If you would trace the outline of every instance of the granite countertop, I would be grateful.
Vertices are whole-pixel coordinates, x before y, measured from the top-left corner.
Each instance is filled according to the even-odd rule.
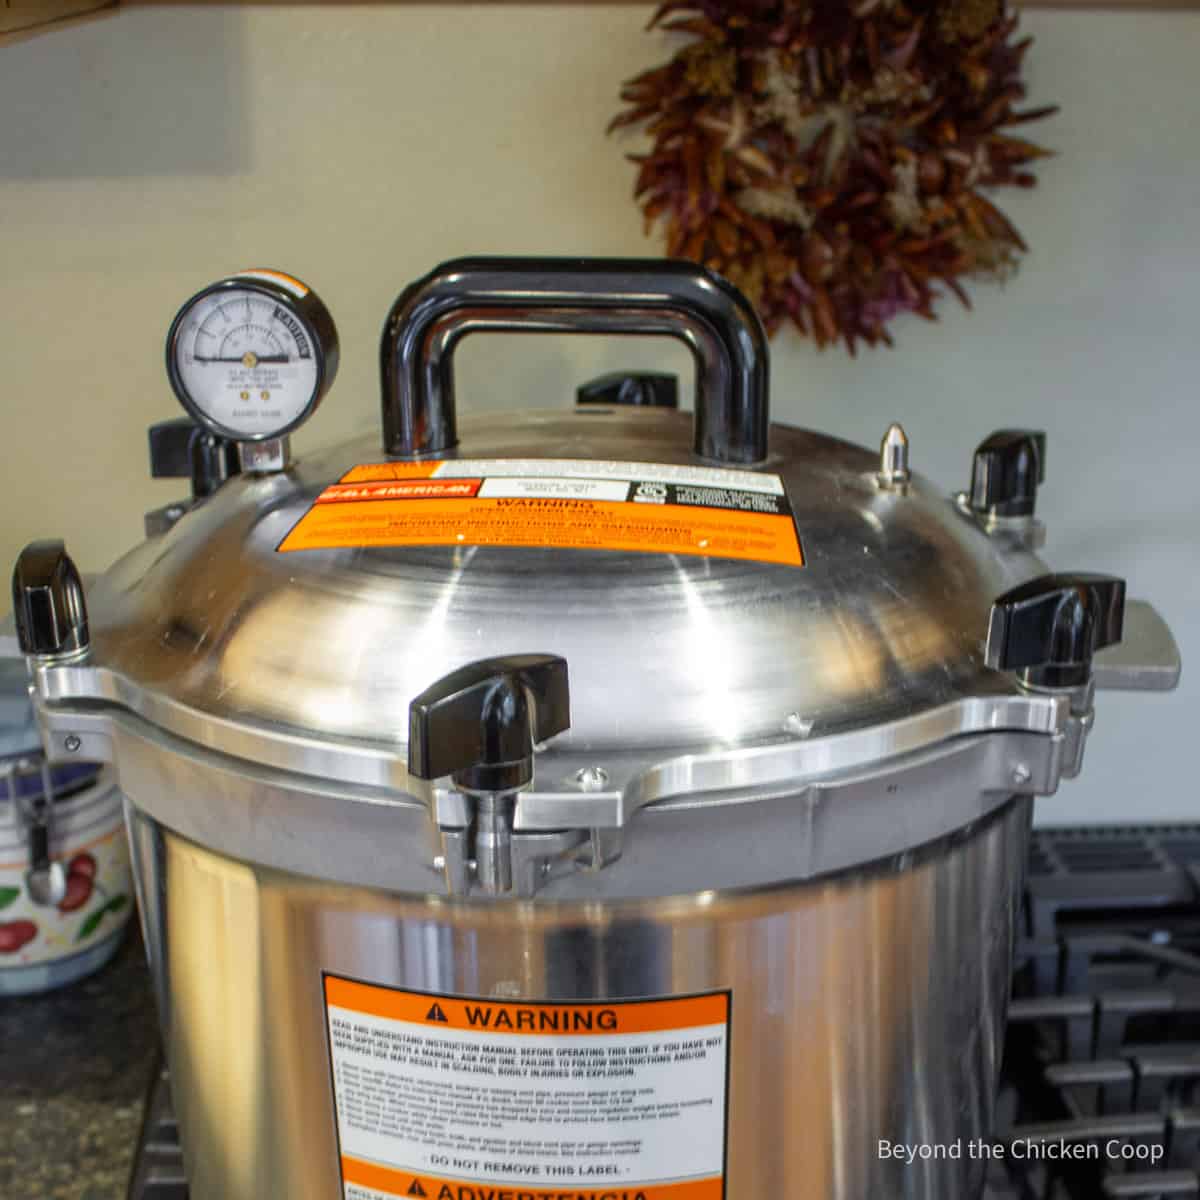
[[[158,1025],[140,938],[134,922],[117,956],[95,975],[62,989],[30,997],[0,997],[0,1196],[7,1200],[124,1200],[142,1117],[143,1104],[159,1052]]]

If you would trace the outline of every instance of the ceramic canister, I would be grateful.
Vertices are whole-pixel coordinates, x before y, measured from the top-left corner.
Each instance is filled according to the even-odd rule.
[[[134,907],[120,792],[110,769],[87,763],[46,768],[26,694],[24,663],[0,660],[0,995],[32,993],[68,984],[98,969],[116,952]],[[39,904],[30,893],[26,877],[30,864],[30,827],[32,816],[49,789],[52,803],[45,807],[51,857],[61,863],[66,876],[66,892],[57,904]]]

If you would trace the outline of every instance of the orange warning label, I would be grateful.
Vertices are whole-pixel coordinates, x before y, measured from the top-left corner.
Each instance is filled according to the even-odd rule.
[[[416,478],[429,478],[445,464],[440,459],[410,462],[391,462],[357,465],[341,477],[340,483],[351,483],[369,481],[381,481]]]
[[[475,998],[388,988],[325,974],[324,988],[345,1200],[389,1200],[420,1195],[437,1200],[724,1200],[730,997],[728,992],[637,1000],[562,1002]]]
[[[325,488],[317,499],[316,504],[347,503],[396,499],[447,498],[470,498],[476,495],[483,480],[478,479],[402,479],[391,481],[370,481],[358,483],[339,483]]]
[[[757,472],[661,464],[555,460],[446,460],[414,463],[365,464],[351,469],[339,482],[326,488],[278,547],[281,552],[354,547],[443,545],[542,547],[653,552],[731,558],[802,567],[804,560],[792,513],[780,477]]]
[[[325,995],[330,1005],[401,1022],[442,1024],[445,1028],[535,1036],[567,1036],[581,1034],[631,1034],[719,1024],[728,1020],[728,997],[726,993],[625,1003],[597,1004],[580,1003],[560,1004],[549,1002],[527,1003],[448,997],[379,987],[331,975],[325,977]]]
[[[423,1197],[427,1200],[722,1200],[725,1187],[721,1178],[629,1187],[528,1184],[498,1185],[432,1175],[399,1171],[344,1155],[340,1158],[348,1200],[373,1200],[377,1197]],[[351,1190],[351,1185],[357,1185],[362,1191]]]

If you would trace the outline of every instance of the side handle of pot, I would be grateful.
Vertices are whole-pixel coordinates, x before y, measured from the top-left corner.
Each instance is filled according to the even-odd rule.
[[[768,435],[768,348],[765,332],[749,301],[722,277],[698,265],[684,261],[646,259],[464,258],[445,263],[406,289],[395,302],[385,324],[381,346],[382,403],[385,453],[395,457],[418,457],[446,451],[457,443],[452,359],[459,340],[469,332],[488,331],[672,336],[690,346],[696,361],[694,451],[702,459],[745,467],[766,459]]]
[[[1095,687],[1108,690],[1151,691],[1171,691],[1178,685],[1181,675],[1181,655],[1173,634],[1162,615],[1147,601],[1136,599],[1126,601],[1123,634],[1121,642],[1097,653],[1093,661]]]

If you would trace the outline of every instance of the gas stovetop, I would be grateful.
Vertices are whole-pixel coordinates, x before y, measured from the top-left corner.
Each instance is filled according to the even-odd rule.
[[[996,1136],[1007,1155],[995,1167],[989,1200],[1161,1200],[1200,1197],[1200,826],[1038,830],[1031,849],[1023,942],[1018,947]]]
[[[993,1157],[985,1200],[1200,1200],[1200,830],[1200,826],[1039,829],[1032,839],[1022,935],[1017,954],[996,1130],[988,1151]],[[166,1072],[157,1074],[148,1099],[142,1139],[129,1190],[129,1200],[188,1200]]]

